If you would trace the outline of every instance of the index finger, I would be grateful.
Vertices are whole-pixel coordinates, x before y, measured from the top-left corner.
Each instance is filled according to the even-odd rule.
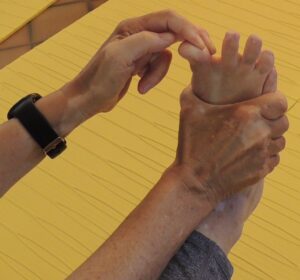
[[[206,47],[203,39],[202,38],[203,32],[195,25],[182,16],[171,10],[165,10],[161,11],[152,13],[139,17],[123,21],[118,27],[116,31],[123,33],[135,33],[143,31],[149,31],[161,33],[164,32],[171,32],[175,34],[177,40],[184,40],[188,41],[203,50]],[[212,46],[206,46],[211,50]]]

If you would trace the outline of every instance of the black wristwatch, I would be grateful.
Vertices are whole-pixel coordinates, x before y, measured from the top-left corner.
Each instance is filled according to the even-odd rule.
[[[10,110],[7,115],[8,119],[17,118],[32,137],[39,145],[42,149],[46,155],[47,155],[51,158],[55,158],[65,150],[67,146],[65,139],[57,135],[57,134],[46,119],[33,103],[37,102],[37,101],[42,98],[39,94],[30,94],[22,99],[13,106]]]

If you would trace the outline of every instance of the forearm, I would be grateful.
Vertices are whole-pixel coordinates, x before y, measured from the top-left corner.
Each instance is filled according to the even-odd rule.
[[[207,214],[211,211],[211,207],[204,198],[183,186],[173,174],[171,176],[167,171],[155,187],[143,201],[106,242],[103,246],[96,251],[82,266],[69,277],[69,280],[97,279],[114,280],[157,279],[172,257],[190,234]]]
[[[22,177],[32,169],[45,157],[42,150],[25,129],[17,119],[13,119],[6,122],[0,126],[0,152],[1,156],[0,167],[0,197]],[[81,99],[76,95],[76,91],[70,84],[62,89],[47,96],[39,100],[36,104],[37,108],[41,111],[58,135],[64,137],[72,131],[76,127],[87,118],[82,115],[76,106],[80,106]]]

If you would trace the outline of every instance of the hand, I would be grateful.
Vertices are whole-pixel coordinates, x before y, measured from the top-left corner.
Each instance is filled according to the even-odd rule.
[[[177,174],[181,173],[187,187],[205,196],[214,205],[262,179],[274,169],[279,163],[279,152],[284,149],[285,141],[282,135],[288,130],[288,119],[284,114],[287,109],[287,103],[285,97],[280,93],[269,93],[255,99],[231,105],[212,105],[205,103],[195,96],[190,89],[186,89],[181,97],[181,111],[179,135],[179,143],[175,162],[171,168]]]
[[[126,20],[120,23],[113,33],[83,70],[72,82],[65,86],[64,90],[73,96],[77,94],[80,99],[85,98],[77,102],[80,106],[82,113],[89,117],[100,112],[106,112],[111,110],[126,93],[130,85],[132,77],[138,73],[141,78],[138,88],[140,93],[144,93],[154,87],[163,79],[167,72],[171,62],[172,56],[171,52],[166,49],[178,40],[185,40],[202,49],[207,48],[214,54],[215,49],[206,31],[197,27],[184,18],[172,11],[166,10],[131,19]]]

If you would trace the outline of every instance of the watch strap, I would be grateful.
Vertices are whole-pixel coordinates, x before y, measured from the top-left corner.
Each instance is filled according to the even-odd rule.
[[[66,149],[66,142],[63,138],[58,136],[47,120],[43,115],[36,107],[34,103],[42,97],[37,94],[32,94],[25,97],[12,108],[8,114],[8,119],[17,118],[29,133],[44,151],[49,157],[53,158],[60,154],[64,150]]]

